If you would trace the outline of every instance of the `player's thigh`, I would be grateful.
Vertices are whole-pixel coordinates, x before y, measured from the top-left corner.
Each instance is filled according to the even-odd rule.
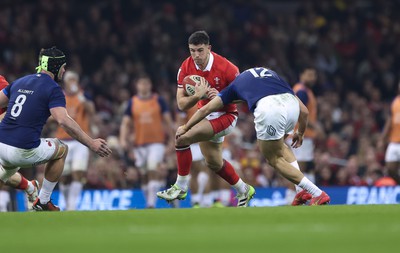
[[[210,139],[214,136],[214,132],[212,126],[208,120],[204,119],[194,126],[187,132],[183,135],[176,139],[176,145],[179,146],[184,146],[199,142],[206,141]]]
[[[261,152],[266,159],[271,163],[274,163],[276,158],[280,157],[284,157],[285,149],[285,145],[282,137],[281,139],[275,140],[258,140],[259,147]]]
[[[217,143],[209,141],[205,141],[207,142],[203,142],[199,143],[200,145],[201,150],[205,160],[207,167],[215,171],[219,170],[222,166],[223,165],[222,150],[222,143]]]
[[[135,161],[135,166],[139,168],[144,168],[146,165],[148,155],[148,151],[147,146],[138,146],[133,149],[133,150]]]
[[[9,180],[9,178],[13,176],[20,168],[19,167],[15,168],[10,168],[6,169],[2,166],[0,164],[0,184],[5,183]]]
[[[284,159],[290,163],[291,163],[295,161],[296,161],[296,156],[295,156],[292,148],[288,146],[286,142],[284,142],[283,155]]]
[[[3,163],[2,165],[7,169],[9,167],[19,167],[23,168],[32,167],[36,165],[47,163],[48,161],[53,160],[59,159],[65,157],[68,151],[68,147],[57,139],[55,138],[42,138],[38,147],[31,149],[23,149],[17,148],[1,143],[0,144],[1,148],[6,150],[6,156],[2,157]]]
[[[218,112],[214,112],[207,116],[207,117],[213,129],[214,135],[210,140],[210,141],[218,143],[222,143],[224,141],[224,137],[232,132],[237,122],[237,114]]]
[[[387,169],[392,170],[396,170],[400,168],[400,162],[386,162],[385,165]]]
[[[148,152],[147,150],[147,154],[148,153],[146,164],[147,162],[147,169],[151,171],[154,171],[158,169],[161,162],[162,163],[163,162],[165,154],[165,150],[166,148],[164,144],[162,143],[154,143],[147,145]]]

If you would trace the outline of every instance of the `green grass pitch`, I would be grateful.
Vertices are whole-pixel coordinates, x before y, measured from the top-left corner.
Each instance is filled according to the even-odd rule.
[[[145,252],[183,252],[187,253],[232,252],[250,253],[257,252],[332,252],[336,253],[351,252],[398,252],[400,239],[400,205],[371,205],[367,206],[352,206],[280,207],[185,209],[169,209],[81,212],[41,213],[0,213],[1,226],[0,230],[1,252],[52,252],[59,253],[92,252],[96,253]]]

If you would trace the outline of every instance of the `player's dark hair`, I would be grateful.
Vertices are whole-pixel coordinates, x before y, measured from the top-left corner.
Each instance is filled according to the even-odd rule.
[[[51,72],[54,76],[54,81],[59,81],[59,74],[62,67],[62,66],[66,64],[66,57],[64,53],[60,50],[53,46],[53,47],[46,49],[42,48],[39,54],[39,60],[38,67],[36,68],[38,73],[42,71],[43,70]]]
[[[299,70],[298,73],[301,74],[305,72],[307,70],[316,70],[316,67],[312,65],[308,64],[304,65],[303,65],[297,70]]]
[[[134,80],[134,83],[137,83],[139,80],[144,79],[150,79],[148,80],[152,81],[152,79],[149,74],[145,73],[147,72],[141,72],[143,73],[139,73]]]
[[[207,45],[210,43],[210,39],[209,36],[206,31],[197,31],[193,33],[192,33],[189,38],[188,40],[188,44],[196,45],[200,45],[203,44]]]

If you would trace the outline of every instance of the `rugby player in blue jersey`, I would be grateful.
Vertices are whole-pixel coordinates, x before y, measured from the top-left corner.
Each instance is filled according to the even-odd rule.
[[[33,204],[33,209],[37,211],[60,211],[59,207],[53,204],[50,199],[52,192],[62,173],[66,156],[69,148],[56,138],[40,138],[43,127],[50,115],[55,119],[58,123],[69,135],[88,147],[102,157],[108,156],[111,152],[104,139],[91,139],[67,113],[64,93],[56,81],[61,80],[65,71],[66,58],[63,52],[54,47],[48,49],[42,49],[39,55],[39,64],[36,74],[27,75],[13,82],[0,92],[0,108],[7,107],[6,115],[0,124],[0,184],[4,183],[21,168],[28,168],[40,164],[46,163],[44,179],[37,199]]]
[[[272,167],[273,167],[284,177],[305,190],[299,193],[309,192],[312,196],[309,205],[321,205],[330,203],[330,197],[304,176],[302,172],[294,167],[293,163],[297,162],[293,153],[289,147],[285,144],[284,140],[287,135],[292,133],[297,122],[299,122],[299,126],[297,132],[293,134],[292,147],[296,148],[302,145],[303,137],[307,125],[308,117],[308,111],[304,104],[295,96],[293,91],[289,85],[278,75],[273,71],[266,68],[259,67],[249,69],[243,72],[227,87],[223,90],[206,105],[198,110],[186,124],[178,128],[176,135],[177,138],[190,138],[191,134],[190,129],[195,128],[197,123],[199,122],[212,112],[216,111],[225,105],[231,103],[246,102],[254,115],[255,128],[257,135],[258,144],[262,153]],[[202,79],[200,84],[196,86],[196,95],[199,96],[206,94],[207,90],[206,82]],[[295,198],[302,198],[300,195]]]

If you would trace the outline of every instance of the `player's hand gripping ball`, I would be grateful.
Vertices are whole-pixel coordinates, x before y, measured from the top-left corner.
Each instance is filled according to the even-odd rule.
[[[192,96],[196,93],[195,86],[199,84],[200,84],[200,82],[202,77],[198,75],[188,75],[183,79],[183,83],[182,84],[185,91],[187,95]],[[208,82],[206,80],[206,85],[209,86]],[[208,96],[205,95],[202,99],[206,98]]]

